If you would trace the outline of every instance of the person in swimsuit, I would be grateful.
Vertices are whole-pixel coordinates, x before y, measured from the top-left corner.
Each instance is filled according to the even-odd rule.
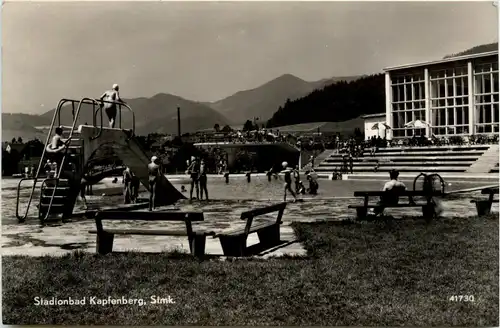
[[[149,180],[150,197],[149,198],[149,211],[151,211],[155,208],[156,190],[157,183],[159,179],[161,173],[160,166],[157,162],[158,159],[157,156],[153,156],[150,163],[148,164]]]
[[[203,195],[205,192],[207,202],[208,200],[207,180],[206,165],[204,161],[205,160],[201,160],[200,167],[199,181],[200,189],[200,200],[203,200]]]
[[[55,134],[52,139],[51,143],[46,147],[46,151],[50,154],[51,154],[54,160],[51,162],[55,162],[58,166],[61,162],[64,155],[62,154],[65,149],[66,149],[67,145],[66,143],[62,141],[62,137],[63,131],[62,127],[57,127],[55,130]]]
[[[124,197],[124,204],[129,204],[131,201],[131,187],[132,175],[129,167],[125,167],[127,168],[123,171],[123,179],[124,189],[123,193]]]
[[[319,186],[318,182],[309,174],[307,174],[307,179],[309,182],[309,187],[307,190],[308,193],[312,195],[316,195],[318,190]]]
[[[100,107],[105,110],[109,120],[109,127],[113,128],[115,127],[117,111],[117,103],[111,103],[103,102]],[[119,88],[118,84],[114,84],[111,90],[104,92],[100,99],[101,100],[112,102],[117,102],[126,103],[119,97]]]
[[[294,199],[294,203],[296,200],[296,196],[294,192],[291,187],[292,180],[291,176],[293,171],[293,169],[288,167],[288,163],[286,161],[282,163],[283,171],[280,173],[283,173],[285,182],[284,189],[284,200],[286,203],[286,199],[287,191],[289,191],[292,195]]]
[[[51,153],[57,153],[61,151],[66,148],[66,144],[62,141],[62,137],[63,131],[62,127],[57,127],[55,130],[55,134],[53,137],[51,142],[47,147],[46,151],[50,152]]]
[[[190,176],[190,186],[191,184],[190,191],[190,199],[192,202],[193,196],[193,190],[196,189],[196,199],[199,199],[199,179],[200,165],[197,159],[198,158],[192,157],[192,160],[187,170],[187,174],[191,175]]]
[[[80,183],[80,197],[83,203],[84,209],[85,210],[89,209],[88,208],[86,198],[86,191],[87,187],[89,184],[88,177],[88,173],[84,172],[86,173],[83,173]]]
[[[48,178],[52,177],[50,176],[51,168],[51,161],[49,160],[47,160],[45,165],[44,166],[44,170],[46,174],[46,177]]]
[[[293,170],[293,174],[295,185],[295,191],[298,195],[302,182],[301,184],[300,177],[299,166],[297,165]]]
[[[131,200],[134,204],[137,200],[140,186],[140,179],[132,172],[131,176],[130,189],[131,196]]]

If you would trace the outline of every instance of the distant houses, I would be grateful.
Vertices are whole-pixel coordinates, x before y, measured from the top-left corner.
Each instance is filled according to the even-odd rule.
[[[10,176],[19,173],[23,173],[25,167],[38,166],[45,145],[39,139],[34,139],[24,143],[21,139],[14,140],[2,143],[2,176]]]

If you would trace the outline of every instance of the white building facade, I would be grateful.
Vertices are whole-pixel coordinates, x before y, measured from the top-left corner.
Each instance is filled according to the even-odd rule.
[[[410,138],[414,135],[419,135],[444,137],[499,133],[499,86],[498,51],[444,59],[439,61],[395,67],[385,69],[386,112],[385,117],[386,123],[392,128],[387,135],[387,139],[398,138]],[[405,127],[406,123],[418,120],[426,122],[425,126],[420,128]]]
[[[367,140],[373,136],[378,137],[384,138],[390,130],[386,130],[384,125],[386,122],[386,113],[380,113],[378,114],[371,114],[362,116],[364,123],[364,132],[365,140]],[[376,129],[373,127],[378,124]]]

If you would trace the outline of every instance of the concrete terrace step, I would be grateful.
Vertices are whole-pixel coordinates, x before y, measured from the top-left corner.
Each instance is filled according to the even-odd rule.
[[[380,162],[378,163],[380,167],[385,166],[392,166],[396,165],[405,166],[455,166],[470,167],[473,162],[450,162],[428,161],[417,161],[413,162],[407,162],[403,163],[393,162]],[[333,167],[343,165],[343,163],[334,163],[328,162],[330,163],[323,163],[317,168]],[[354,164],[353,166],[363,166],[374,167],[377,163],[369,162],[359,162]]]
[[[485,173],[489,172],[493,169],[498,165],[499,159],[499,145],[492,145],[488,150],[484,152],[484,153],[468,170],[468,172],[473,173]]]
[[[379,166],[378,171],[388,172],[389,171],[395,169],[401,172],[437,172],[465,172],[468,167],[447,166],[432,166],[426,167],[418,166],[412,167],[406,166],[390,165],[385,166]],[[353,166],[353,172],[374,172],[373,166]],[[335,167],[319,167],[314,171],[318,172],[326,172],[330,173],[334,171]],[[339,167],[336,168],[339,170]]]
[[[464,180],[470,179],[477,180],[482,180],[491,182],[496,183],[498,180],[498,174],[481,174],[454,172],[439,172],[439,174],[443,179],[447,180],[451,179]],[[342,176],[343,180],[362,180],[366,179],[373,180],[373,179],[385,181],[387,180],[387,172],[358,172],[353,174],[343,174]],[[420,172],[416,173],[410,172],[402,172],[399,176],[400,179],[414,179]],[[320,174],[317,174],[321,177],[327,178],[327,176],[324,172]]]
[[[452,146],[436,146],[414,147],[407,146],[401,147],[387,147],[379,148],[378,151],[389,152],[410,151],[442,151],[451,150],[455,151],[466,150],[488,150],[491,145],[475,145],[461,146],[456,145]]]
[[[416,152],[412,151],[394,152],[384,152],[378,151],[375,153],[375,157],[382,157],[380,156],[389,157],[413,156],[451,156],[449,155],[458,156],[481,156],[485,151],[446,151],[444,150],[439,152]],[[366,152],[362,154],[365,157],[369,157],[371,153]]]
[[[422,161],[434,161],[432,160],[439,161],[476,161],[479,157],[474,157],[468,156],[470,157],[454,156],[423,156],[421,157],[417,156],[383,157],[373,157],[363,157],[353,158],[354,162],[360,162],[395,161],[401,162]],[[341,162],[344,161],[340,158],[328,158],[322,163],[329,162]]]

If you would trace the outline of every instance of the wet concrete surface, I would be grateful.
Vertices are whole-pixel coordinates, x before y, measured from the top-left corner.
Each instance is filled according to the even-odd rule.
[[[17,223],[15,212],[18,180],[2,180],[2,255],[27,255],[31,256],[60,255],[77,250],[95,252],[96,235],[87,232],[95,228],[95,222],[89,219],[75,218],[65,223],[56,220],[43,227],[39,226],[35,204],[39,201],[36,194],[30,209],[28,218],[24,224]],[[159,211],[166,210],[203,211],[205,221],[193,224],[193,228],[198,230],[220,232],[244,226],[245,222],[239,218],[242,212],[282,201],[283,189],[283,180],[274,180],[269,183],[265,177],[256,177],[249,183],[242,179],[232,179],[227,185],[221,176],[210,179],[209,190],[210,201],[184,200],[173,205],[155,209]],[[378,190],[381,186],[381,181],[332,181],[320,180],[320,194],[316,196],[301,195],[302,201],[288,204],[283,217],[284,222],[281,228],[281,238],[285,246],[265,253],[265,256],[296,255],[305,255],[305,250],[296,239],[290,224],[294,222],[310,222],[328,220],[337,221],[355,217],[355,212],[346,207],[351,204],[359,204],[362,200],[351,197],[355,190]],[[116,235],[113,250],[122,251],[160,252],[172,250],[189,251],[187,237],[158,236]],[[443,201],[444,216],[465,217],[477,214],[475,207],[470,201],[475,198],[485,198],[478,192],[471,192],[452,196]],[[120,193],[121,186],[106,180],[94,187],[94,196],[86,196],[90,209],[100,209],[116,207],[122,203],[121,196],[100,196],[104,194]],[[184,224],[175,222],[117,221],[104,221],[105,227],[153,229],[184,229]],[[421,210],[416,208],[387,209],[387,213],[395,217],[408,216],[421,216]],[[219,239],[207,237],[206,254],[222,255]],[[484,185],[484,183],[464,182],[453,181],[447,188],[456,190]],[[20,211],[24,211],[31,191],[28,184],[21,191]],[[258,242],[257,234],[251,234],[248,239],[248,246]],[[257,222],[264,219],[275,220],[276,213],[256,218]],[[172,182],[178,189],[183,184],[190,189],[184,180],[173,180]],[[74,211],[82,211],[82,204],[78,201]],[[498,211],[498,204],[494,204],[492,211]],[[412,181],[404,181],[409,187]],[[144,192],[141,196],[148,196]]]

